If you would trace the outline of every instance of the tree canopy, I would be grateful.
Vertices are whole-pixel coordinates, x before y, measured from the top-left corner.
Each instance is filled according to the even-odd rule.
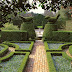
[[[37,7],[36,8],[37,2],[37,0],[35,0],[33,0],[32,4],[30,4],[28,0],[0,0],[0,24],[6,23],[6,22],[10,21],[11,17],[10,19],[9,14],[13,14],[12,13],[16,16],[18,12],[20,12],[25,11],[25,12],[30,10],[31,9],[36,9]],[[38,0],[39,2],[40,2],[39,6],[43,7],[41,8],[45,10],[50,10],[56,12],[56,10],[60,10],[60,6],[63,5],[65,9],[66,8],[69,6],[72,6],[72,0]]]

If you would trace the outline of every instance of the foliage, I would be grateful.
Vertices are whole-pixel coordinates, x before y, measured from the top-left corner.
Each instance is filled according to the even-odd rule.
[[[37,2],[36,0],[33,0],[32,4],[28,3],[28,0],[10,0],[12,1],[8,0],[1,0],[0,3],[0,22],[1,24],[4,23],[8,22],[10,18],[7,17],[8,15],[14,13],[15,17],[17,15],[17,11],[20,12],[22,12],[22,10],[27,11],[29,11],[31,9],[36,9],[37,7],[36,8]],[[57,9],[60,10],[60,6],[63,5],[65,9],[67,6],[72,6],[72,0],[65,0],[67,1],[61,0],[37,0],[41,3],[38,5],[42,7],[42,9],[47,10],[51,9],[49,10],[56,12]],[[48,3],[49,3],[49,4],[48,5]]]
[[[46,17],[40,14],[36,14],[33,19],[34,28],[37,28],[37,26],[43,26],[44,27],[47,22],[48,21],[44,18]]]
[[[54,64],[56,68],[56,71],[59,72],[71,72],[72,70],[71,66],[70,68],[71,63],[70,65],[71,62],[61,56],[54,56],[52,57],[53,59]]]
[[[4,28],[1,28],[1,30],[19,30],[18,26],[16,26],[11,23],[6,23],[5,25],[4,23]]]
[[[24,55],[15,55],[8,61],[4,62],[0,63],[0,64],[2,67],[0,70],[0,71],[11,72],[17,72],[17,71],[20,66],[22,61],[23,61],[24,57]]]

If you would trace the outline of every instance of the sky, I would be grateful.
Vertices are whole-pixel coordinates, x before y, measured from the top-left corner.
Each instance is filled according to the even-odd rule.
[[[44,13],[44,10],[40,7],[38,7],[39,3],[38,1],[37,4],[38,9],[32,9],[28,12],[32,12],[42,14]],[[29,3],[32,3],[32,0],[29,0]]]

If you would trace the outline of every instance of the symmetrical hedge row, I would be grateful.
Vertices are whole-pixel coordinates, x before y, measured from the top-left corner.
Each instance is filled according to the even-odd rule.
[[[72,60],[72,58],[68,56],[64,51],[63,53],[63,49],[67,49],[68,48],[72,49],[72,43],[70,42],[63,42],[51,41],[45,41],[44,43],[47,56],[47,58],[49,69],[50,72],[57,72],[54,64],[52,58],[52,56],[61,56],[65,58],[66,59],[71,62]],[[66,44],[60,45],[58,49],[49,49],[48,44],[49,43],[64,43]],[[48,42],[48,43],[47,43],[47,42]]]
[[[14,47],[15,48],[15,52],[11,52],[7,55],[0,58],[0,64],[1,62],[10,61],[8,60],[14,56],[12,55],[25,55],[23,60],[20,66],[21,67],[19,67],[17,72],[23,72],[29,58],[29,55],[33,47],[34,42],[32,41],[6,41],[2,43],[6,45],[5,46],[7,45],[7,49],[9,45],[9,47]],[[26,49],[24,53],[24,50],[20,50],[18,45],[13,43],[17,42],[16,43],[18,42],[19,43],[31,43],[30,47],[28,48],[30,49]],[[30,52],[27,52],[28,51]]]
[[[1,41],[19,41],[24,40],[24,41],[28,40],[27,37],[27,31],[12,31],[14,30],[10,31],[9,30],[7,31],[1,31]]]

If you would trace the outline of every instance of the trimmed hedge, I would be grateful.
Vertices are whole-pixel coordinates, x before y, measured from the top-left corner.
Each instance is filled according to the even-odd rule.
[[[62,54],[63,57],[70,61],[72,61],[72,58],[68,56],[64,51]]]
[[[47,54],[47,59],[49,68],[49,72],[56,72],[56,70],[52,59],[51,54],[50,52],[45,53]]]
[[[55,24],[46,24],[44,30],[43,36],[43,40],[51,40],[52,38],[52,31],[56,31],[57,29]]]
[[[28,33],[28,39],[31,38],[31,39],[35,39],[36,36],[33,24],[31,24],[26,22],[22,24],[21,25],[21,30],[26,30]]]
[[[7,42],[6,41],[2,43],[11,47],[15,48],[15,50],[20,48],[19,47],[19,46],[13,43]]]
[[[72,56],[72,46],[69,46],[69,52]]]
[[[52,34],[53,35],[52,40],[55,41],[60,41],[71,42],[72,40],[72,31],[53,31]]]
[[[14,52],[12,52],[8,55],[0,58],[0,61],[3,62],[8,61],[14,54]]]
[[[0,44],[0,46],[4,47],[4,49],[0,51],[0,56],[6,55],[4,54],[8,52],[8,46],[3,44]]]
[[[70,38],[71,34],[70,32],[64,31],[53,31],[53,35],[52,40],[59,41],[67,41],[68,42],[72,40],[72,38]]]
[[[30,53],[28,52],[26,52],[25,56],[17,72],[23,72],[28,60],[29,56]]]
[[[10,31],[12,30],[8,31],[10,30],[4,30],[6,31],[1,31],[1,41],[18,41],[25,40],[23,41],[27,40],[27,31],[12,31],[14,30]]]

